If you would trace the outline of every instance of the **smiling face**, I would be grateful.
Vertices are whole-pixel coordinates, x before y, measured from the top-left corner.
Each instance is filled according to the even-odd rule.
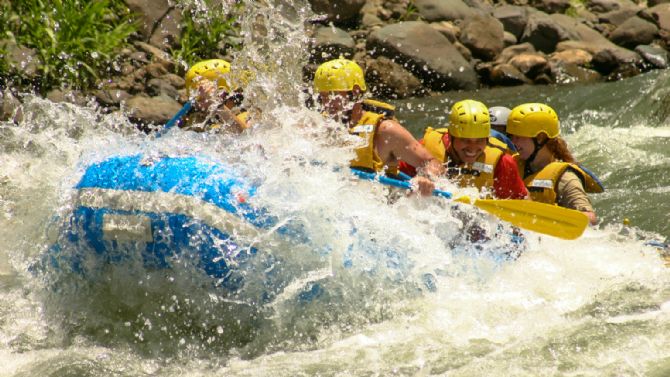
[[[535,150],[535,145],[532,138],[514,135],[511,135],[511,139],[517,149],[519,155],[523,160],[527,160],[532,154]]]
[[[462,162],[471,164],[475,162],[482,155],[487,144],[487,138],[464,138],[452,137],[452,147],[457,156]]]

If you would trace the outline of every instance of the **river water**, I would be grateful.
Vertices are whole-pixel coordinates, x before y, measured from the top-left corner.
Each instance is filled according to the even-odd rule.
[[[592,197],[602,223],[574,242],[526,233],[527,247],[517,260],[501,261],[486,255],[496,244],[477,249],[457,240],[462,229],[452,206],[444,201],[402,197],[388,205],[383,188],[355,181],[332,167],[346,165],[353,141],[301,104],[303,99],[290,79],[301,73],[299,69],[274,70],[268,55],[283,68],[301,52],[301,23],[274,22],[275,28],[262,31],[273,42],[239,58],[250,66],[265,67],[250,90],[264,114],[254,133],[240,137],[172,131],[159,139],[137,132],[124,116],[104,114],[93,106],[78,107],[26,96],[26,119],[19,125],[0,123],[0,376],[211,376],[218,375],[253,376],[445,375],[452,376],[670,376],[670,273],[654,247],[645,246],[645,241],[670,236],[670,73],[656,72],[619,82],[582,86],[501,88],[396,102],[401,120],[418,136],[425,125],[440,126],[455,100],[476,98],[490,105],[510,106],[528,101],[547,102],[559,113],[562,131],[577,158],[600,176],[608,191]],[[294,279],[273,301],[256,307],[227,300],[208,284],[189,275],[189,271],[110,271],[103,281],[89,282],[76,276],[44,275],[31,268],[57,239],[63,222],[74,205],[74,187],[88,165],[114,155],[208,155],[262,182],[255,204],[271,209],[282,221],[300,223],[309,238],[303,247],[279,248],[268,241],[265,250],[282,258],[305,261],[287,274]],[[327,297],[300,304],[290,297],[317,280],[327,289]],[[266,20],[308,17],[299,6],[278,7],[261,10]],[[354,268],[342,267],[343,253],[353,250]],[[480,215],[476,220],[483,228],[497,224],[493,219]],[[245,25],[258,33],[247,33],[245,37],[259,39],[257,26]],[[630,219],[631,227],[621,225],[624,218]]]

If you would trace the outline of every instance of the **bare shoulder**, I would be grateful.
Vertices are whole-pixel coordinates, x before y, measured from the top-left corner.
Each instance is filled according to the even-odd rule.
[[[379,124],[378,131],[379,133],[384,134],[391,135],[389,134],[401,135],[408,134],[408,132],[397,120],[393,119],[385,119]]]

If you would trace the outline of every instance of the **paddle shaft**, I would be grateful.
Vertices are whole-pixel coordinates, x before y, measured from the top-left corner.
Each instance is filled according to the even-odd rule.
[[[401,188],[408,190],[412,190],[412,186],[410,182],[392,178],[386,176],[362,171],[355,169],[351,169],[352,172],[360,178],[366,180],[372,181],[376,181],[390,186]],[[433,196],[443,197],[448,199],[452,199],[452,194],[449,192],[435,189],[437,190],[433,190]]]
[[[167,122],[163,128],[156,133],[156,138],[160,137],[177,124],[180,119],[188,113],[191,109],[193,105],[192,101],[187,101],[179,111]]]

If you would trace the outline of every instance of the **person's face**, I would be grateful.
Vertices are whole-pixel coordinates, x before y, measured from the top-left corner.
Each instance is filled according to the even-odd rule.
[[[452,137],[452,147],[459,159],[465,163],[472,164],[482,155],[487,144],[487,138],[464,138]]]
[[[535,150],[535,145],[532,138],[513,135],[511,135],[511,139],[513,143],[517,149],[519,155],[523,160],[527,160]]]
[[[319,92],[319,98],[321,103],[324,109],[330,116],[337,117],[341,116],[345,112],[350,110],[353,106],[353,102],[351,100],[351,96],[350,92],[346,91],[335,91],[331,92],[325,91],[327,92]]]

